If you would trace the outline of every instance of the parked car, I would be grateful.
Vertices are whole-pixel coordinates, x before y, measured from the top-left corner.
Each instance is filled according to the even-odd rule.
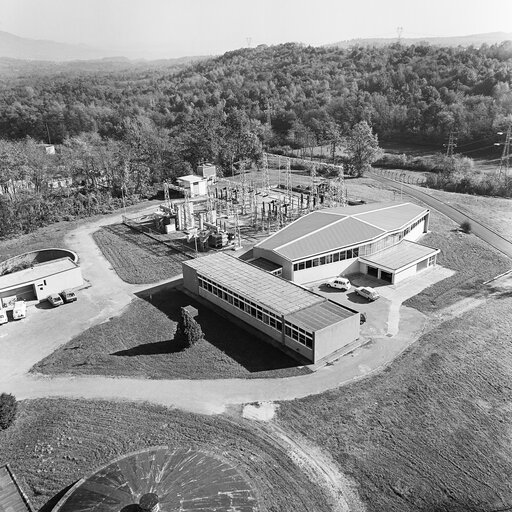
[[[356,287],[354,291],[359,295],[368,300],[373,301],[377,300],[380,296],[378,292],[374,289],[370,287]]]
[[[60,295],[55,293],[56,294],[52,294],[47,297],[48,302],[54,307],[57,307],[64,304],[64,303]]]
[[[0,307],[0,325],[8,322],[7,311],[4,309]]]
[[[14,306],[12,312],[14,320],[18,320],[26,317],[26,305],[25,301],[22,300],[14,302]]]
[[[342,277],[338,277],[331,279],[326,283],[327,287],[340,289],[345,291],[350,289],[351,288],[351,284],[349,280],[349,279]]]
[[[66,303],[70,303],[76,301],[77,301],[77,296],[74,291],[68,290],[63,290],[60,294],[61,297],[65,304]]]

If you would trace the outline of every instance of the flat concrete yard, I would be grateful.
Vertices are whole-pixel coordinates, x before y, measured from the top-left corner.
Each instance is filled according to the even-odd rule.
[[[305,284],[307,288],[343,306],[365,313],[367,318],[366,323],[361,326],[361,335],[368,338],[385,335],[392,336],[397,335],[400,316],[400,309],[402,302],[419,293],[430,286],[453,275],[454,271],[438,265],[419,274],[394,285],[389,284],[382,280],[363,274],[357,274],[348,276],[353,287],[347,292],[330,288],[326,284],[326,280]],[[371,302],[356,294],[354,288],[360,286],[369,286],[375,288],[381,296],[378,300]]]

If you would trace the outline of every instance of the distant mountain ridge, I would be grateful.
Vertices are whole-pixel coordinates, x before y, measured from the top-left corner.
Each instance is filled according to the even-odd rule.
[[[40,60],[62,62],[60,61],[79,60],[87,60],[98,59],[113,56],[102,50],[84,45],[62,43],[46,40],[38,40],[21,37],[15,35],[4,31],[0,31],[0,57],[27,60]]]
[[[498,44],[505,41],[512,41],[512,33],[500,32],[491,32],[493,33],[476,34],[461,36],[435,37],[409,38],[400,38],[400,44],[409,45],[422,43],[426,43],[437,46],[468,46],[472,45],[477,47],[483,44]],[[324,45],[327,47],[348,48],[354,46],[383,46],[398,42],[397,38],[359,38],[357,39],[346,40]]]

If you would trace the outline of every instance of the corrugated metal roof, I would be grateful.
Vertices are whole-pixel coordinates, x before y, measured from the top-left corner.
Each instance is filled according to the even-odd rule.
[[[0,276],[0,290],[18,285],[28,284],[55,274],[77,267],[77,265],[67,257],[35,265],[33,267],[9,274]]]
[[[0,511],[11,512],[30,512],[30,507],[25,501],[20,489],[18,487],[16,482],[7,466],[0,467]]]
[[[272,250],[298,238],[325,227],[344,218],[344,215],[333,215],[320,211],[315,211],[300,218],[256,245],[257,246],[265,249]]]
[[[411,203],[407,203],[394,206],[355,215],[356,218],[362,220],[378,227],[386,231],[393,231],[398,230],[410,222],[417,217],[419,217],[426,212],[427,209]]]
[[[395,271],[415,262],[426,258],[441,251],[437,249],[406,240],[402,240],[399,244],[379,252],[370,256],[360,257],[360,260],[379,267],[383,267]]]
[[[323,253],[339,248],[346,247],[364,242],[372,239],[384,233],[384,231],[380,229],[350,217],[343,217],[340,221],[330,225],[328,228],[316,231],[307,236],[280,247],[276,251],[281,255],[293,261]]]
[[[337,207],[329,208],[328,211],[333,213],[351,216],[358,214],[394,206],[398,204],[406,204],[402,203],[393,202],[387,201],[389,202],[375,202],[366,204],[350,206],[342,207]]]
[[[182,265],[196,269],[197,273],[212,280],[218,284],[226,287],[248,299],[260,304],[279,315],[285,315],[324,301],[324,298],[288,281],[264,271],[225,253],[222,252],[183,262]]]
[[[313,212],[299,219],[255,246],[266,250],[270,250],[290,260],[295,261],[338,249],[362,243],[378,237],[389,231],[394,231],[411,222],[429,210],[412,203],[385,202],[337,208],[327,208],[321,211]]]
[[[351,316],[359,313],[339,305],[326,300],[325,302],[311,306],[300,311],[285,316],[285,320],[289,321],[295,325],[304,329],[310,332],[314,332],[339,322]]]

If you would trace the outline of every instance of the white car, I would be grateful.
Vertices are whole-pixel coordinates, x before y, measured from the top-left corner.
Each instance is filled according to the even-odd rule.
[[[0,324],[3,324],[8,322],[7,311],[1,307],[0,308]]]
[[[14,321],[15,320],[17,320],[22,319],[26,317],[26,305],[25,301],[21,300],[22,301],[17,301],[14,303],[14,307],[12,311]]]
[[[326,284],[328,287],[333,288],[342,289],[340,290],[346,291],[350,289],[351,285],[350,281],[346,278],[342,277],[335,277],[337,278],[330,279]]]
[[[354,290],[356,294],[357,294],[368,300],[373,301],[377,300],[380,296],[378,292],[374,289],[370,287],[358,287]]]

